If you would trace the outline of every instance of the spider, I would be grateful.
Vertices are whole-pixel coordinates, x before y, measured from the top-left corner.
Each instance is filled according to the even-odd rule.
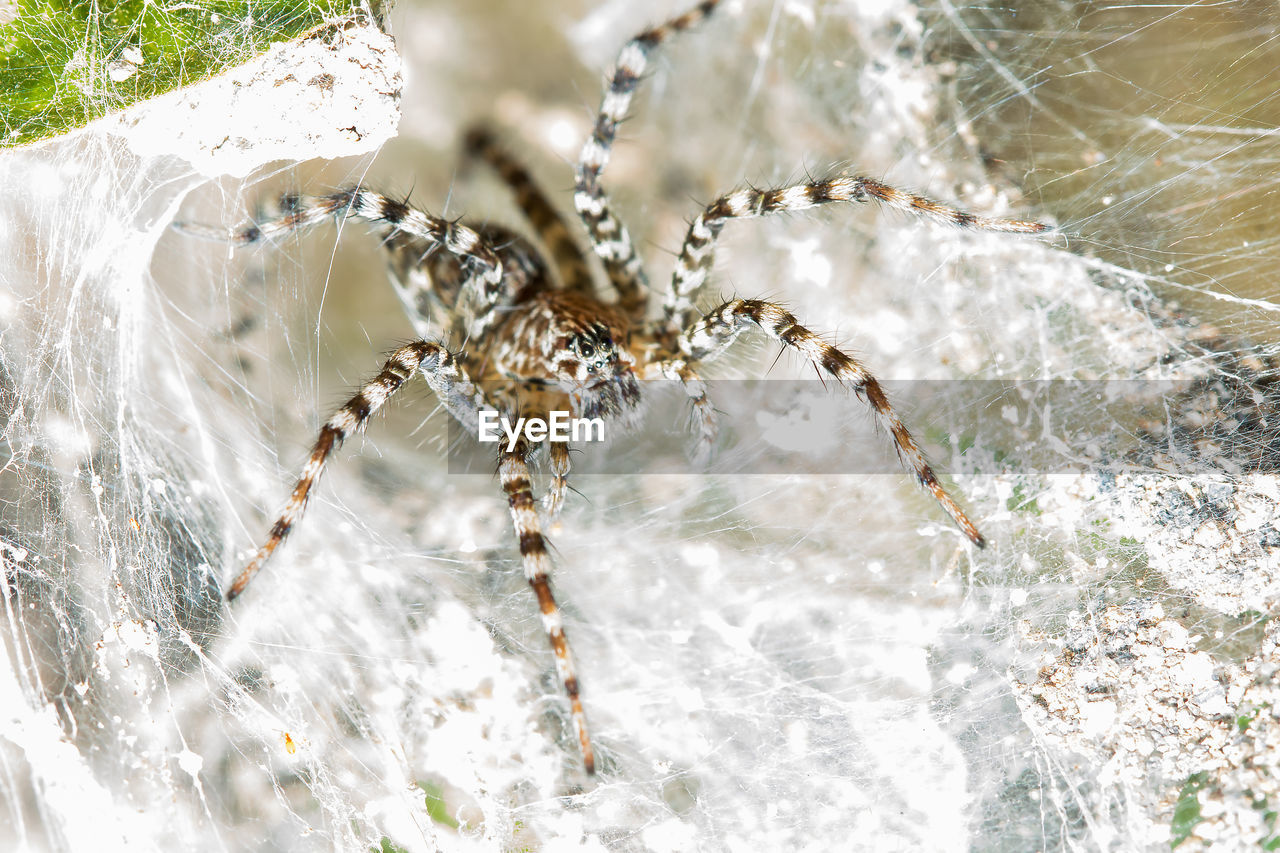
[[[239,596],[296,525],[330,456],[415,374],[420,374],[458,423],[477,434],[481,414],[495,411],[506,417],[544,417],[557,409],[626,426],[636,421],[642,396],[641,378],[679,381],[693,407],[697,457],[708,456],[717,434],[717,417],[698,372],[699,365],[722,354],[747,327],[756,327],[862,397],[892,440],[901,461],[975,546],[985,546],[983,535],[942,485],[878,383],[861,362],[820,338],[780,304],[736,297],[703,314],[695,308],[711,268],[716,239],[728,221],[839,203],[874,202],[953,226],[999,232],[1040,233],[1048,227],[1036,222],[984,218],[863,177],[838,176],[765,190],[739,189],[713,201],[691,222],[659,309],[650,311],[649,284],[629,232],[613,212],[601,180],[619,124],[623,122],[652,52],[663,42],[711,15],[721,0],[706,0],[689,11],[637,35],[624,45],[607,79],[602,103],[577,165],[573,203],[616,298],[605,302],[565,219],[493,131],[477,127],[465,137],[464,156],[488,164],[508,186],[546,253],[528,239],[502,226],[438,219],[402,201],[356,186],[319,196],[283,195],[278,215],[242,226],[218,238],[244,245],[335,218],[363,219],[383,236],[394,285],[421,339],[395,349],[378,375],[368,381],[324,424],[289,498],[262,545],[226,591],[229,601]],[[546,456],[551,478],[542,502],[543,517],[554,517],[563,505],[571,469],[567,442],[530,440],[526,434],[498,445],[497,473],[511,513],[525,575],[536,597],[571,713],[585,771],[594,774],[596,763],[571,652],[549,580],[551,562],[531,484],[530,465]],[[466,352],[437,341],[466,341],[472,348]]]

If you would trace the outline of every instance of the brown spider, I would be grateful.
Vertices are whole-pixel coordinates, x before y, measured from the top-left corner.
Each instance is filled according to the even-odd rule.
[[[702,315],[694,308],[711,265],[715,240],[727,221],[842,202],[876,202],[954,226],[1001,232],[1039,233],[1048,227],[1034,222],[983,218],[865,178],[842,176],[768,190],[740,189],[713,201],[689,226],[659,318],[649,319],[646,276],[627,230],[614,216],[600,181],[616,133],[654,47],[711,14],[720,0],[706,0],[691,11],[636,36],[624,46],[609,76],[593,133],[583,147],[576,175],[574,203],[618,300],[604,303],[566,223],[527,173],[487,130],[473,130],[466,138],[466,155],[486,161],[510,187],[552,263],[528,239],[490,224],[467,225],[430,216],[401,201],[356,186],[319,197],[283,196],[279,216],[236,229],[230,240],[245,244],[337,217],[367,220],[384,235],[395,285],[422,339],[398,348],[375,376],[325,423],[291,495],[262,546],[230,586],[226,597],[236,599],[294,527],[330,455],[413,375],[419,372],[454,417],[475,434],[482,412],[496,411],[506,417],[543,417],[556,410],[626,424],[635,420],[642,395],[639,379],[679,380],[694,406],[699,455],[707,455],[716,435],[716,417],[697,372],[698,364],[721,355],[747,326],[757,327],[860,395],[892,438],[901,461],[977,547],[985,545],[982,535],[943,487],[875,379],[859,361],[819,338],[779,304],[753,299],[733,299]],[[530,458],[545,448],[552,476],[543,509],[553,516],[563,504],[570,464],[566,442],[521,438],[498,446],[498,474],[510,507],[526,576],[536,595],[570,707],[587,773],[595,772],[595,761],[570,650],[549,581],[550,563],[530,482]],[[428,339],[469,342],[474,351],[462,355]]]

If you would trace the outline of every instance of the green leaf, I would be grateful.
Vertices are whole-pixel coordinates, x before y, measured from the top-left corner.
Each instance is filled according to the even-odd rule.
[[[459,828],[459,823],[449,812],[445,803],[442,788],[428,781],[419,781],[419,786],[424,792],[426,803],[426,808],[429,816],[435,822],[455,829]]]
[[[1171,848],[1176,848],[1189,837],[1201,819],[1201,812],[1198,794],[1208,783],[1208,773],[1200,772],[1190,776],[1183,785],[1174,812],[1171,828]]]
[[[16,0],[16,15],[0,22],[0,146],[17,146],[62,134],[108,114],[163,93],[203,80],[265,52],[272,44],[295,39],[325,23],[362,8],[355,0],[56,0]]]

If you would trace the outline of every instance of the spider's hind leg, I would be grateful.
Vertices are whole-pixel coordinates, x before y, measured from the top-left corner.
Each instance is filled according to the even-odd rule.
[[[567,224],[528,171],[499,140],[493,132],[484,126],[475,126],[466,133],[463,147],[465,156],[477,158],[487,163],[512,191],[517,204],[549,253],[565,288],[587,294],[594,294],[595,286],[586,259],[573,237]]]
[[[985,539],[957,503],[943,487],[917,443],[892,407],[879,383],[858,360],[836,348],[800,324],[795,316],[777,304],[759,300],[734,299],[721,305],[690,326],[680,337],[679,345],[691,361],[707,360],[721,354],[748,324],[755,325],[785,346],[796,350],[819,370],[852,387],[871,407],[878,423],[892,436],[900,461],[913,472],[920,485],[932,495],[971,542],[980,548],[986,545]]]
[[[388,244],[400,251],[413,250],[421,258],[438,250],[456,259],[465,271],[453,309],[468,318],[467,333],[472,337],[478,337],[487,331],[496,318],[495,308],[509,295],[502,262],[497,253],[476,230],[462,223],[432,216],[401,200],[358,186],[350,186],[319,197],[287,193],[279,196],[276,213],[227,231],[186,223],[174,225],[181,230],[202,238],[243,245],[271,239],[334,219],[358,219],[373,225],[384,237]],[[425,317],[430,313],[426,303],[398,288],[410,312]],[[402,263],[392,260],[393,275]],[[430,327],[414,322],[421,333]],[[420,295],[427,295],[428,285]]]

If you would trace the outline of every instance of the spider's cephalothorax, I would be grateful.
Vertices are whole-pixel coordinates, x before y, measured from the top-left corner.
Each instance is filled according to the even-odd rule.
[[[549,290],[536,293],[514,306],[494,330],[493,367],[507,377],[520,382],[551,382],[568,394],[575,416],[616,418],[626,423],[633,421],[640,398],[640,386],[634,371],[636,359],[629,349],[629,331],[627,318],[591,295],[567,290]]]
[[[602,107],[578,163],[573,200],[595,254],[603,264],[617,301],[603,302],[569,226],[515,158],[486,129],[467,134],[466,156],[486,162],[508,185],[546,253],[509,229],[486,224],[472,226],[428,215],[405,203],[356,186],[319,197],[284,196],[279,216],[238,228],[229,239],[245,243],[336,217],[364,219],[383,234],[394,285],[422,339],[396,349],[383,368],[325,423],[290,497],[262,546],[228,589],[228,598],[237,597],[293,528],[331,453],[416,373],[420,373],[455,419],[474,432],[482,410],[495,410],[507,416],[540,416],[563,403],[580,416],[632,423],[641,397],[638,378],[678,380],[693,403],[699,457],[709,453],[716,435],[716,416],[698,372],[699,365],[722,354],[746,328],[756,328],[862,397],[893,442],[903,464],[976,547],[986,544],[978,529],[944,488],[876,380],[859,361],[813,333],[785,308],[761,299],[733,299],[703,313],[696,309],[711,267],[716,239],[728,221],[833,204],[877,203],[956,227],[1002,232],[1037,233],[1048,229],[1036,222],[984,218],[862,177],[840,176],[772,189],[735,190],[711,203],[692,221],[658,310],[649,311],[647,278],[628,231],[614,215],[600,180],[618,127],[643,76],[650,53],[667,38],[711,14],[719,0],[705,0],[691,11],[636,36],[623,47],[607,81]],[[569,449],[563,441],[532,444],[523,438],[498,450],[498,474],[509,505],[527,580],[534,589],[569,703],[586,771],[594,772],[595,760],[569,647],[549,581],[550,562],[532,489],[529,462],[544,449],[552,472],[543,512],[554,517],[568,489]],[[464,345],[458,354],[431,339]]]

